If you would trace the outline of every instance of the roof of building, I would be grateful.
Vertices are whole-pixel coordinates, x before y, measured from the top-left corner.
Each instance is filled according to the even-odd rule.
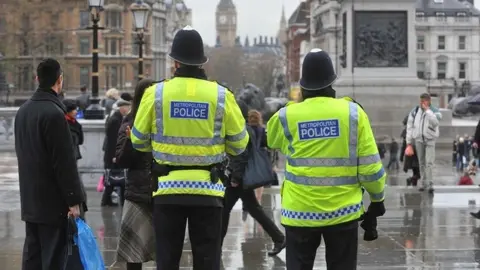
[[[245,39],[244,44],[241,44],[240,37],[236,37],[235,46],[240,48],[246,54],[272,54],[278,56],[283,55],[283,49],[278,38],[265,36],[261,36],[253,39],[253,43],[247,36]],[[222,44],[220,44],[220,40],[217,36],[217,43],[215,47],[222,47]]]
[[[416,5],[416,12],[423,12],[425,16],[436,16],[437,12],[441,12],[445,14],[445,16],[456,16],[460,12],[466,13],[466,15],[470,15],[479,16],[480,12],[473,4],[473,0],[417,0]]]
[[[297,8],[290,17],[288,21],[288,24],[289,26],[295,24],[307,23],[308,19],[307,17],[309,14],[308,8],[306,4],[306,2],[301,2],[298,6]]]
[[[257,44],[257,45],[248,46],[243,46],[242,49],[244,53],[249,54],[270,54],[278,56],[282,55],[283,53],[282,47],[278,45],[271,45],[269,44],[265,45],[261,45]]]
[[[218,3],[217,8],[224,9],[235,8],[235,6],[232,0],[220,0],[219,5]]]

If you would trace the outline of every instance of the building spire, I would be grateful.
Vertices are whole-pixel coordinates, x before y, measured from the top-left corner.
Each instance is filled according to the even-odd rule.
[[[287,25],[287,21],[285,13],[285,6],[283,3],[282,7],[282,11],[280,23],[279,28],[277,35],[277,37],[281,43],[284,43],[286,41]]]
[[[285,11],[285,5],[283,2],[282,7],[282,11],[280,25],[282,29],[284,25],[285,29],[287,24],[286,18]]]

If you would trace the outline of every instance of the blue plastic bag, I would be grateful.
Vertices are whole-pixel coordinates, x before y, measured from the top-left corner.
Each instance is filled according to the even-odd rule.
[[[75,244],[78,246],[81,261],[84,267],[84,270],[105,270],[104,260],[103,259],[94,235],[90,227],[81,219],[77,217],[76,221],[77,233],[74,237]]]

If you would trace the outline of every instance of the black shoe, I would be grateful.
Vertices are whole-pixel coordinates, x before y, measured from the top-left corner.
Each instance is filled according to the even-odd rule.
[[[431,196],[432,195],[434,194],[434,188],[433,187],[429,187],[428,192]]]
[[[418,189],[420,192],[424,192],[426,188],[425,187],[421,187]]]
[[[412,180],[410,176],[408,179],[407,177],[407,186],[411,186],[412,184]]]
[[[103,207],[107,206],[108,207],[114,207],[118,206],[118,204],[113,202],[102,202],[101,205]]]
[[[475,213],[473,212],[471,212],[470,215],[475,218],[478,219],[480,219],[480,211]]]
[[[275,256],[279,254],[286,246],[286,242],[285,241],[281,243],[275,243],[273,248],[272,250],[268,252],[268,256]]]

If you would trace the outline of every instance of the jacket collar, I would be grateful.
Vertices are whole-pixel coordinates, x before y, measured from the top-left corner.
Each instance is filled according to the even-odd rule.
[[[32,101],[48,101],[52,102],[56,105],[65,113],[67,112],[65,107],[63,103],[61,102],[56,93],[56,92],[51,89],[46,89],[38,88],[31,98]]]
[[[175,77],[194,78],[198,79],[207,80],[208,79],[204,69],[203,69],[196,67],[182,67],[177,69],[176,70],[174,76]]]

